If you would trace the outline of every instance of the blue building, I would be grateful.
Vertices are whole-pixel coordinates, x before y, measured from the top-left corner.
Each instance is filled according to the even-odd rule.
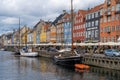
[[[67,44],[71,44],[72,42],[72,35],[71,24],[70,17],[71,19],[70,14],[66,13],[68,14],[66,14],[63,16],[63,20],[64,24],[63,22],[64,28],[64,43]]]

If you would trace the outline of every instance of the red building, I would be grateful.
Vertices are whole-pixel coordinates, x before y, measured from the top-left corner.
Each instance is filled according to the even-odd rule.
[[[73,38],[74,42],[84,42],[85,38],[85,16],[87,12],[86,10],[78,10],[78,11],[75,16],[74,21],[73,34]]]
[[[100,28],[101,33],[100,34],[101,42],[117,42],[120,38],[120,0],[105,0],[103,7],[103,9],[101,9],[102,15],[101,19]]]

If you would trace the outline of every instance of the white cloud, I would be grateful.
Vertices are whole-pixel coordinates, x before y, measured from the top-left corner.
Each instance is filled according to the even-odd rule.
[[[5,24],[9,24],[7,25],[12,24],[18,24],[19,22],[18,18],[9,17],[4,19],[0,22],[2,23]]]
[[[65,10],[70,11],[70,1],[72,0],[0,0],[0,6],[1,4],[0,11],[0,26],[4,25],[4,28],[9,28],[7,27],[12,25],[10,24],[18,24],[18,17],[21,17],[21,25],[24,25],[33,26],[41,19],[50,20],[54,20],[58,15],[62,13],[62,10]],[[87,9],[88,7],[92,7],[97,5],[105,1],[103,0],[73,0],[74,4],[74,8],[75,10],[82,9]]]

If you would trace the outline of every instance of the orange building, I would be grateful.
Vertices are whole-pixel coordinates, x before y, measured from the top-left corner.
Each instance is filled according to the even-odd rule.
[[[56,43],[56,26],[53,24],[51,24],[50,29],[50,42],[55,43]]]
[[[101,13],[100,28],[100,41],[103,42],[117,42],[117,41],[120,36],[120,0],[105,0],[104,5],[103,3],[103,8],[101,9]]]
[[[85,16],[87,12],[86,10],[78,10],[78,11],[75,16],[74,20],[74,24],[73,31],[74,35],[73,38],[74,42],[84,42],[85,38]]]

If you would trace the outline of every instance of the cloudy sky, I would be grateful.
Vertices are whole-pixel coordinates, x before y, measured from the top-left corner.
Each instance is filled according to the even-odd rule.
[[[48,21],[48,20],[53,21],[58,15],[62,13],[63,10],[65,10],[69,12],[70,10],[70,0],[0,0],[0,34],[2,34],[6,32],[13,31],[13,29],[18,29],[19,17],[20,17],[21,26],[26,25],[30,27],[34,27],[35,24],[41,19]],[[104,2],[104,0],[73,0],[74,8],[75,12],[76,11],[79,9],[88,9],[89,7],[93,7],[99,4]]]

